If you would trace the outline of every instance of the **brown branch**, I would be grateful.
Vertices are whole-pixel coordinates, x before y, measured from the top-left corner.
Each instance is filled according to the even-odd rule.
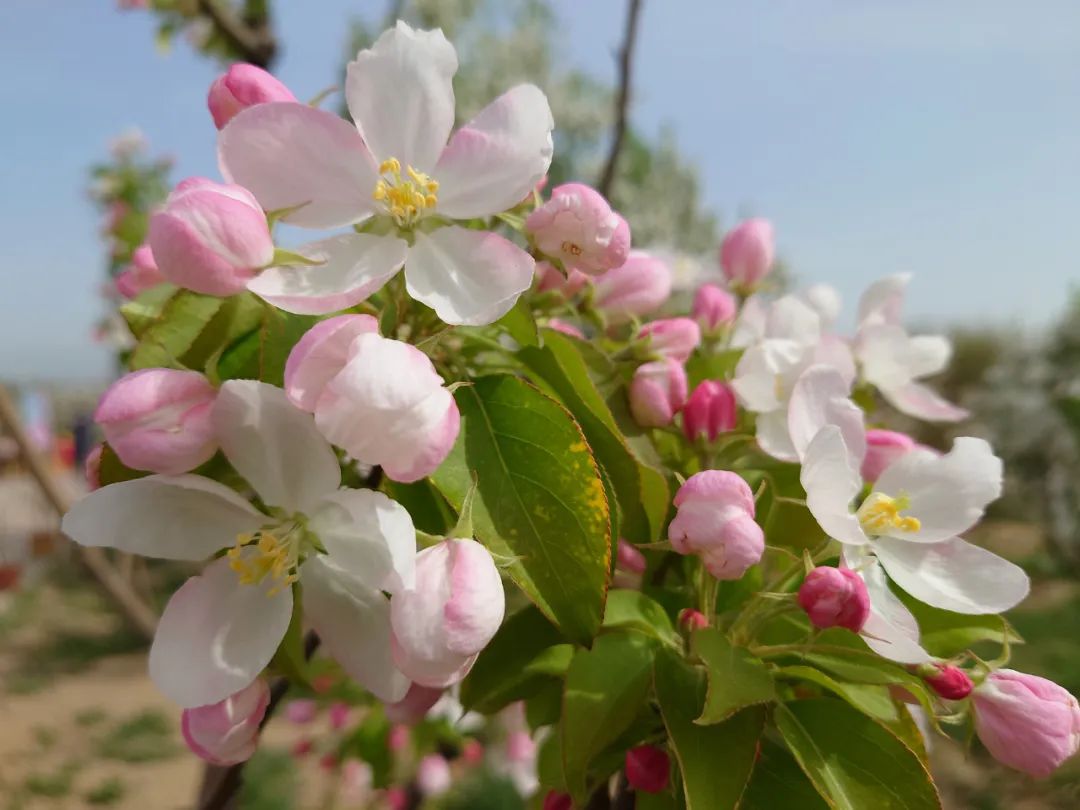
[[[631,76],[640,15],[642,6],[642,0],[629,0],[629,5],[623,42],[618,56],[619,82],[616,96],[615,119],[612,140],[605,165],[597,186],[598,191],[608,198],[615,178],[618,160],[624,145],[627,126],[628,109],[631,93]]]
[[[277,51],[277,43],[269,26],[268,17],[247,20],[237,16],[229,5],[221,0],[198,0],[198,8],[211,22],[224,39],[237,51],[243,60],[267,70],[273,64]]]
[[[102,549],[78,546],[81,562],[119,609],[124,618],[147,640],[152,640],[158,619],[154,612],[110,562]],[[59,517],[63,517],[71,506],[68,496],[60,487],[51,472],[30,441],[6,389],[0,386],[0,423],[10,433],[18,448],[21,456],[40,489]]]

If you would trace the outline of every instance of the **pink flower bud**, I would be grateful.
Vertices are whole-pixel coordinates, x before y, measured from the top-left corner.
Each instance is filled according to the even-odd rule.
[[[509,734],[506,741],[506,757],[510,762],[519,763],[530,762],[536,759],[537,751],[537,745],[530,734],[525,731],[516,731]]]
[[[466,763],[470,765],[478,765],[483,762],[485,752],[483,744],[474,738],[468,738],[462,743],[461,752],[461,759]]]
[[[183,710],[181,718],[181,733],[189,749],[199,757],[216,765],[227,766],[248,760],[256,750],[260,724],[265,714],[270,698],[270,691],[266,681],[258,679],[244,689],[217,703]]]
[[[798,592],[798,602],[806,612],[812,624],[817,628],[842,627],[858,633],[870,616],[870,601],[865,583],[857,573],[850,569],[821,566],[814,569],[808,573]]]
[[[289,399],[299,408],[309,412],[314,411],[319,398],[328,382],[342,370],[349,359],[352,342],[361,334],[378,333],[378,321],[370,315],[350,315],[333,317],[319,322],[305,333],[292,349],[287,359],[284,371],[284,388]]]
[[[757,286],[770,270],[774,260],[774,237],[771,223],[763,219],[750,219],[741,223],[726,235],[721,245],[720,254],[721,268],[729,282],[742,288],[751,289]]]
[[[630,229],[625,220],[611,209],[607,201],[594,189],[579,183],[567,183],[554,188],[549,201],[536,209],[527,217],[525,225],[541,251],[550,257],[559,259],[567,269],[576,269],[587,274],[594,275],[620,266],[626,261],[630,246]]]
[[[283,83],[261,68],[245,63],[236,63],[212,83],[209,90],[207,101],[216,128],[220,130],[238,113],[242,110],[258,104],[270,102],[297,102],[296,97]]]
[[[640,746],[631,749],[627,752],[625,760],[625,769],[627,781],[631,787],[637,790],[649,793],[659,793],[666,789],[669,783],[670,773],[670,761],[666,752],[656,746]]]
[[[865,481],[873,483],[890,464],[917,446],[915,440],[903,433],[881,429],[871,429],[866,431],[866,453],[862,462],[861,473]]]
[[[172,475],[188,472],[211,458],[217,446],[209,413],[218,392],[199,372],[157,368],[131,372],[113,383],[102,396],[93,417],[102,428],[106,441],[125,465],[131,468]]]
[[[309,699],[298,699],[289,701],[284,710],[284,714],[286,719],[293,724],[302,725],[308,724],[314,721],[318,713],[318,705],[315,700]]]
[[[668,536],[674,550],[682,554],[700,554],[705,568],[716,578],[722,580],[736,580],[761,559],[764,549],[764,533],[754,520],[755,508],[753,492],[743,479],[733,472],[709,470],[692,475],[681,487],[673,500],[678,512],[669,527]]]
[[[685,632],[690,633],[698,629],[704,628],[708,626],[708,620],[704,614],[697,610],[690,608],[685,608],[678,614],[678,622]]]
[[[713,284],[704,284],[696,291],[692,307],[692,315],[704,332],[709,335],[714,335],[733,321],[737,310],[735,299],[729,292]]]
[[[102,444],[97,444],[89,453],[86,458],[84,464],[84,470],[87,486],[90,491],[100,488],[100,473],[101,461],[104,448]]]
[[[566,276],[554,266],[548,262],[541,261],[536,264],[536,276],[538,280],[537,292],[556,292],[566,299],[570,299],[580,291],[589,281],[589,277],[577,269],[569,269]]]
[[[415,589],[398,592],[391,601],[392,651],[394,661],[403,673],[419,684],[436,688],[449,686],[465,677],[481,651],[493,637],[504,616],[505,598],[502,581],[490,553],[482,545],[471,539],[450,538],[419,553],[415,560]]]
[[[653,321],[642,326],[638,336],[642,339],[647,339],[649,349],[676,360],[684,364],[701,342],[701,331],[697,323],[689,318],[679,317]]]
[[[443,693],[443,689],[423,686],[414,682],[410,687],[404,698],[396,703],[385,705],[385,714],[392,723],[410,725],[418,723],[437,702]]]
[[[438,796],[448,791],[452,783],[452,777],[449,763],[444,757],[438,754],[429,754],[419,761],[416,778],[417,786],[421,794],[426,797]]]
[[[996,759],[1007,766],[1037,777],[1046,777],[1080,748],[1080,706],[1072,695],[1058,684],[1043,678],[1006,669],[991,673],[973,692],[976,732],[983,744]]]
[[[165,278],[161,273],[154,259],[150,246],[144,243],[133,251],[130,265],[115,277],[116,290],[126,299],[133,299],[144,291],[157,286],[165,282]]]
[[[960,700],[968,696],[973,688],[973,683],[965,671],[953,665],[943,665],[930,663],[920,666],[919,673],[924,680],[940,697],[950,700]]]
[[[597,277],[594,283],[595,288],[594,305],[605,313],[610,323],[615,324],[625,323],[636,317],[647,315],[660,307],[670,295],[672,283],[671,270],[659,259],[642,251],[631,251],[627,260],[624,264]]]
[[[294,743],[290,750],[290,755],[295,759],[302,759],[311,753],[314,748],[314,741],[310,738],[301,738]]]
[[[617,551],[616,566],[626,572],[637,574],[642,574],[646,571],[647,563],[645,557],[638,549],[624,539],[620,538],[617,545]]]
[[[577,327],[571,324],[556,318],[550,318],[547,324],[548,328],[555,330],[569,336],[582,340],[586,339],[584,333]]]
[[[638,424],[644,427],[662,427],[671,423],[676,413],[680,411],[686,403],[688,383],[685,371],[680,363],[670,357],[661,360],[643,364],[635,371],[629,391],[631,413]]]
[[[573,804],[572,797],[568,794],[550,790],[545,796],[541,810],[573,810]]]
[[[339,731],[345,728],[348,724],[351,717],[351,707],[345,702],[338,701],[331,704],[328,711],[328,715],[331,728]]]
[[[398,786],[391,786],[386,791],[384,797],[385,803],[389,810],[407,810],[410,805],[410,801],[408,792],[404,787]]]
[[[683,411],[683,431],[690,442],[700,439],[712,443],[721,435],[734,429],[737,422],[737,401],[733,389],[725,382],[706,380],[699,384],[690,396]]]
[[[176,285],[207,295],[228,296],[244,291],[247,282],[262,268],[270,264],[274,255],[274,247],[265,215],[254,196],[241,186],[220,184],[201,178],[191,178],[180,183],[167,199],[163,209],[151,217],[149,229],[149,239],[153,254],[163,276]]]
[[[390,751],[397,753],[402,751],[409,745],[410,739],[410,730],[408,726],[403,724],[395,724],[389,731],[387,739],[387,745]]]

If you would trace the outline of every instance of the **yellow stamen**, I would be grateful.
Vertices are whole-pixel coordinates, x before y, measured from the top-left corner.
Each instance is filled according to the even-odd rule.
[[[569,241],[564,241],[561,246],[562,251],[576,257],[582,255],[582,248],[578,245]]]
[[[439,186],[437,181],[410,166],[406,166],[403,175],[400,161],[395,158],[389,158],[379,165],[380,178],[377,182],[372,195],[374,200],[382,203],[386,211],[400,227],[410,227],[425,213],[436,206]]]
[[[897,530],[903,532],[918,532],[922,524],[916,517],[900,515],[902,511],[910,508],[910,500],[905,496],[894,498],[875,491],[859,508],[857,516],[864,531],[870,535],[882,535]]]
[[[297,551],[295,543],[289,541],[288,537],[282,539],[270,531],[257,531],[252,534],[241,534],[237,536],[235,545],[227,553],[230,567],[236,572],[240,583],[246,585],[255,585],[261,583],[268,576],[276,582],[268,592],[269,597],[275,595],[296,581]]]

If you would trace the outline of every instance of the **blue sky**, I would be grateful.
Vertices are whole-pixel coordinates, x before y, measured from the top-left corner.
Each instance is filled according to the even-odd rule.
[[[699,170],[708,201],[725,221],[748,212],[774,220],[782,253],[802,280],[830,280],[850,304],[865,284],[880,274],[908,270],[917,274],[908,302],[911,318],[922,322],[1005,323],[1037,328],[1058,314],[1077,274],[1075,255],[1080,177],[1080,5],[1071,0],[949,0],[646,0],[633,120],[650,132],[668,123]],[[204,107],[205,89],[218,71],[180,42],[167,57],[156,51],[147,14],[116,12],[112,0],[0,0],[0,239],[4,260],[0,316],[0,378],[98,377],[109,373],[109,354],[91,342],[89,334],[101,307],[95,292],[103,270],[97,219],[85,195],[86,167],[101,157],[110,138],[129,125],[141,126],[156,149],[175,155],[178,175],[214,174],[214,131]],[[349,15],[373,8],[360,0],[277,0],[284,52],[279,75],[303,98],[335,81]],[[609,78],[625,11],[622,0],[554,0],[563,22],[559,56]]]

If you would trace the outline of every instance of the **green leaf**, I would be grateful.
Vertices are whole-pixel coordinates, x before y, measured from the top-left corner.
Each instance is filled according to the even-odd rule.
[[[540,745],[537,755],[537,778],[541,785],[548,789],[566,792],[567,788],[567,781],[563,769],[563,760],[561,748],[562,735],[556,728],[555,733],[548,734]]]
[[[816,791],[790,753],[785,748],[763,739],[759,757],[739,810],[828,810],[829,806]]]
[[[154,367],[177,367],[181,365],[181,359],[189,350],[223,304],[225,299],[202,295],[186,290],[179,290],[173,294],[163,306],[157,318],[143,329],[141,339],[129,357],[129,365],[132,370]]]
[[[591,650],[579,650],[574,656],[566,676],[561,729],[563,767],[570,793],[582,804],[588,793],[587,777],[590,763],[632,723],[639,708],[646,699],[651,683],[654,642],[639,633],[604,635],[598,638]]]
[[[742,353],[741,348],[712,353],[695,352],[690,358],[685,366],[691,390],[704,380],[724,380],[732,377]]]
[[[525,710],[526,720],[530,729],[534,731],[542,727],[557,724],[562,712],[563,686],[560,680],[552,679],[546,679],[534,694],[525,699]]]
[[[761,705],[747,708],[722,723],[704,726],[696,722],[703,709],[706,693],[706,677],[703,668],[691,666],[670,650],[661,650],[654,664],[654,679],[657,699],[681,773],[687,810],[732,810],[737,807],[753,770],[756,751],[764,726],[766,711]]]
[[[494,325],[504,330],[521,346],[538,346],[540,342],[537,326],[533,316],[531,307],[526,295],[522,295],[511,309],[501,318]]]
[[[133,336],[138,340],[144,333],[160,316],[163,308],[168,300],[177,292],[177,288],[170,284],[159,284],[141,293],[135,298],[121,305],[119,310]]]
[[[721,722],[736,712],[750,705],[772,702],[776,699],[775,686],[771,675],[763,662],[744,649],[732,645],[723,633],[714,628],[705,628],[695,632],[691,640],[691,651],[702,660],[708,673],[708,689],[703,711],[696,722],[703,724],[712,724]]]
[[[150,473],[132,469],[123,464],[112,448],[107,444],[103,444],[98,475],[100,487],[110,484],[144,477]]]
[[[581,431],[566,409],[519,378],[506,375],[485,376],[454,392],[463,419],[459,437],[450,454],[431,479],[451,504],[459,511],[476,472],[478,492],[472,516],[478,538],[495,554],[515,560],[506,570],[511,578],[548,617],[560,627],[569,640],[588,644],[599,629],[606,595],[611,547],[609,510],[598,469]]]
[[[479,657],[461,686],[460,699],[465,708],[491,714],[518,699],[526,697],[549,680],[564,674],[572,656],[572,648],[537,608],[530,606],[508,617]]]
[[[888,730],[843,701],[828,698],[795,701],[778,707],[774,714],[778,729],[805,773],[825,800],[838,810],[932,810],[941,808],[941,802],[929,773],[917,755]]]
[[[645,633],[668,645],[681,646],[681,638],[674,628],[672,621],[662,606],[654,600],[639,591],[622,589],[614,589],[608,595],[603,624],[604,629],[630,629]]]
[[[289,314],[270,306],[262,306],[260,320],[257,326],[225,348],[216,359],[211,358],[209,362],[213,372],[220,380],[237,379],[256,379],[278,386],[283,384],[285,363],[292,348],[308,330],[319,321],[316,317]]]
[[[1022,639],[1003,616],[995,615],[969,615],[954,613],[931,607],[914,599],[897,587],[894,591],[915,616],[920,628],[920,643],[931,655],[942,658],[951,658],[982,642],[992,642],[1000,645],[1022,643]]]
[[[779,667],[773,674],[779,678],[810,682],[839,696],[860,711],[885,723],[893,723],[899,719],[897,706],[884,686],[858,683],[854,684],[839,681],[813,667],[801,666]]]
[[[251,293],[242,293],[225,299],[206,327],[200,332],[182,358],[184,365],[194,369],[203,369],[210,359],[219,355],[235,341],[259,327],[268,306]]]

